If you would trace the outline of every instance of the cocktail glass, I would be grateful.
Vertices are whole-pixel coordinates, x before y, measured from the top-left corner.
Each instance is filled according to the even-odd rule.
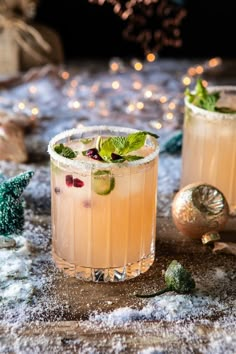
[[[194,182],[204,182],[215,186],[223,193],[230,207],[230,214],[234,215],[236,212],[236,113],[221,113],[208,111],[191,104],[186,97],[185,102],[185,114],[183,132],[182,165],[181,187]],[[236,111],[236,87],[228,86],[216,86],[207,88],[209,92],[220,92],[220,99],[217,103],[218,106],[231,108]]]
[[[117,163],[108,163],[94,160],[88,157],[81,156],[74,159],[65,158],[55,152],[54,145],[62,143],[85,151],[92,140],[98,136],[125,136],[138,131],[133,129],[109,126],[93,126],[62,132],[51,139],[48,148],[51,160],[51,190],[52,220],[52,255],[57,266],[70,276],[89,281],[115,282],[133,278],[147,271],[153,263],[155,255],[157,193],[158,141],[148,134],[145,145],[142,149],[145,157],[136,161]]]

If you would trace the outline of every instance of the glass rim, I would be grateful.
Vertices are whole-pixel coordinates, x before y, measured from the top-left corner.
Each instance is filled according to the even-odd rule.
[[[199,107],[189,102],[188,97],[185,97],[184,100],[185,106],[186,106],[192,110],[193,112],[198,113],[202,115],[207,115],[208,120],[209,119],[236,119],[236,113],[225,113],[209,111]],[[210,92],[219,91],[221,92],[226,91],[235,91],[236,93],[236,85],[212,85],[207,88]],[[194,90],[190,92],[194,94]]]
[[[80,134],[92,132],[98,130],[108,130],[116,132],[125,133],[133,133],[141,131],[141,130],[134,128],[124,127],[109,125],[92,125],[78,128],[74,128],[66,130],[54,136],[49,142],[47,151],[51,157],[57,162],[61,163],[70,167],[88,169],[92,167],[96,168],[101,169],[101,162],[104,169],[113,167],[119,167],[117,168],[126,167],[137,166],[145,164],[152,161],[158,156],[159,152],[159,143],[155,138],[150,135],[151,140],[155,143],[155,150],[148,155],[141,159],[133,161],[127,161],[118,163],[106,162],[97,161],[92,159],[84,160],[80,161],[80,160],[69,159],[60,155],[56,153],[53,147],[61,140],[65,138],[70,137],[76,134]]]

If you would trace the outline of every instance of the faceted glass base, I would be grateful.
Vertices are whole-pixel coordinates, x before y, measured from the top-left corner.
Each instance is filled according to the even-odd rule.
[[[136,263],[128,264],[122,267],[116,268],[92,268],[71,264],[67,262],[61,258],[57,256],[55,252],[52,252],[53,259],[57,267],[63,271],[67,275],[82,280],[86,281],[99,282],[118,282],[128,280],[134,278],[143,273],[147,271],[153,263],[155,257],[154,252],[150,254]]]

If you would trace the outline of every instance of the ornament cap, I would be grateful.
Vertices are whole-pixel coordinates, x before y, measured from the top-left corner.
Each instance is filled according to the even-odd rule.
[[[215,241],[219,241],[221,238],[219,233],[217,232],[212,231],[205,233],[201,238],[202,242],[204,245],[214,243]]]

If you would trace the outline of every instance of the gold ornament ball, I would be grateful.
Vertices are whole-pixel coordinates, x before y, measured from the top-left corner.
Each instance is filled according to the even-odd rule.
[[[171,208],[172,218],[177,229],[184,235],[194,239],[201,239],[202,235],[211,231],[219,231],[223,229],[228,219],[229,213],[229,207],[226,199],[221,191],[213,185],[200,183],[193,183],[188,185],[187,185],[177,192],[172,202]]]

